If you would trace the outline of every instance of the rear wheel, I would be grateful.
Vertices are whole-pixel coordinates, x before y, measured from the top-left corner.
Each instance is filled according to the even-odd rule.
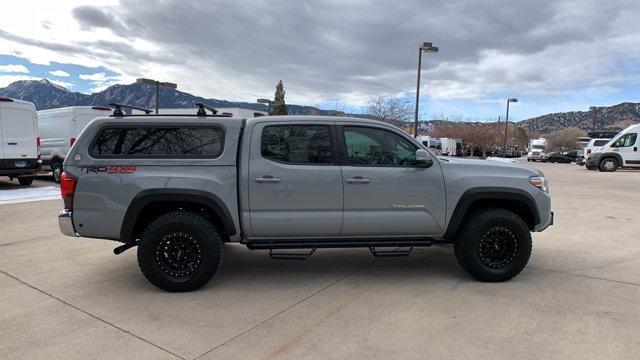
[[[619,165],[618,166],[618,161],[614,158],[605,158],[603,159],[602,159],[599,165],[599,170],[603,172],[615,172],[617,169]]]
[[[162,290],[173,292],[181,292],[194,290],[199,288],[208,282],[217,270],[222,253],[223,241],[219,232],[207,219],[196,213],[185,211],[177,211],[160,216],[148,225],[141,236],[137,254],[139,266],[147,280]]]
[[[32,178],[34,177],[19,177],[18,180],[20,184],[21,185],[26,186],[31,185],[34,179]]]
[[[509,210],[501,209],[485,209],[475,213],[465,220],[455,239],[454,250],[458,262],[465,271],[478,280],[489,282],[499,282],[509,280],[521,272],[528,262],[532,248],[531,234],[527,225],[519,216]]]
[[[60,162],[56,162],[51,165],[51,166],[53,178],[56,183],[60,183],[60,181],[63,170],[62,164]]]

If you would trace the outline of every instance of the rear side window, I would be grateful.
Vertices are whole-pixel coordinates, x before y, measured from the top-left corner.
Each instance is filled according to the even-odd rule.
[[[91,155],[98,157],[144,157],[151,158],[155,157],[168,158],[215,158],[221,155],[223,150],[224,136],[222,129],[215,127],[129,127],[113,127],[103,129],[93,143],[91,149]]]
[[[330,128],[329,126],[309,125],[279,125],[275,126],[268,126],[263,129],[261,137],[261,155],[265,158],[278,162],[294,164],[331,164],[333,159],[333,153]]]

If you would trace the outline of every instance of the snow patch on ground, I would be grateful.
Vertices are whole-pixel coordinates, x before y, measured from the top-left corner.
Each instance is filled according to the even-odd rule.
[[[0,204],[6,204],[37,201],[61,199],[59,187],[51,186],[47,186],[45,187],[33,187],[16,189],[6,190],[0,190]]]
[[[502,162],[511,163],[519,163],[519,161],[515,159],[511,158],[490,157],[489,157],[487,157],[486,160]]]

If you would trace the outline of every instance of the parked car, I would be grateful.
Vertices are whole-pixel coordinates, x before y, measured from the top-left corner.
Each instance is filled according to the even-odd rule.
[[[530,256],[532,244],[530,232],[543,230],[553,223],[547,179],[538,169],[518,164],[456,158],[438,158],[402,129],[377,121],[342,117],[284,116],[241,119],[213,115],[191,116],[115,116],[96,119],[85,128],[66,158],[61,183],[64,208],[58,219],[61,232],[66,235],[116,240],[122,242],[116,254],[137,245],[139,266],[147,279],[156,286],[167,291],[187,291],[197,289],[209,281],[219,265],[224,243],[241,243],[253,250],[268,250],[272,258],[306,258],[317,248],[368,247],[374,256],[408,255],[411,247],[452,242],[457,261],[469,274],[482,281],[506,281],[522,271]],[[409,247],[407,251],[384,251],[380,247]],[[308,249],[303,253],[282,253],[280,249]]]
[[[41,149],[43,170],[51,171],[55,181],[59,183],[62,172],[62,164],[69,150],[76,140],[79,135],[89,122],[95,118],[109,115],[113,109],[105,106],[74,106],[68,107],[45,110],[38,111],[38,124],[41,141]]]
[[[602,147],[592,152],[588,157],[585,164],[586,168],[596,168],[601,171],[606,172],[612,172],[621,167],[640,168],[640,153],[639,149],[640,145],[639,135],[640,131],[640,124],[636,124],[628,127],[619,133]]]
[[[33,181],[33,175],[40,171],[41,167],[40,146],[40,139],[38,135],[36,110],[34,104],[30,102],[4,97],[0,97],[0,140],[2,141],[0,157],[0,176],[8,176],[12,180],[15,176],[21,185],[30,185]]]
[[[589,141],[584,149],[583,157],[581,166],[582,164],[583,166],[586,162],[587,157],[594,151],[607,144],[610,140],[610,138],[595,138],[597,139],[592,139]],[[591,166],[586,169],[592,170],[596,170],[597,168],[598,167]]]
[[[559,151],[543,154],[541,162],[560,163],[567,163],[576,162],[578,157],[578,150],[574,150],[570,151]]]

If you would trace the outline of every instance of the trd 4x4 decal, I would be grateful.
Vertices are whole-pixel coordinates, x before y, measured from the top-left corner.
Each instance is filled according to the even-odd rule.
[[[136,172],[136,166],[118,165],[113,166],[109,165],[110,166],[80,166],[79,168],[80,172],[85,174],[92,173],[97,173],[118,174],[130,174]]]

